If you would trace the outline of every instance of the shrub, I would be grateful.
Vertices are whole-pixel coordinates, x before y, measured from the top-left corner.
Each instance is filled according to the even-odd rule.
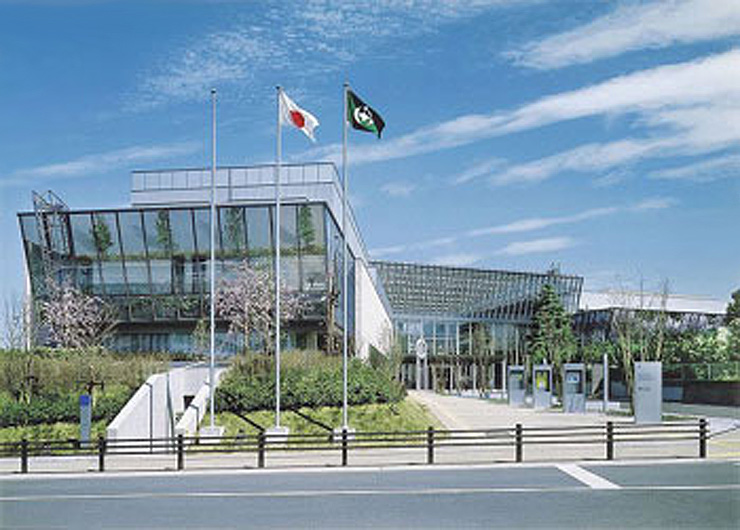
[[[303,407],[342,406],[342,359],[327,356],[319,352],[295,352],[281,357],[281,409],[295,409]],[[242,413],[275,408],[275,383],[273,359],[265,356],[241,357],[235,361],[216,392],[218,410]],[[348,404],[355,405],[377,403],[398,402],[405,396],[405,389],[389,376],[386,371],[368,365],[357,359],[351,359],[348,368]]]

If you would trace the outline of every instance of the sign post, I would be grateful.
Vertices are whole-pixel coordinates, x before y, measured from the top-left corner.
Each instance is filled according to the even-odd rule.
[[[425,368],[428,350],[427,344],[423,336],[415,342],[416,366],[416,390],[426,389],[426,385]]]
[[[92,402],[90,394],[81,394],[79,398],[80,414],[80,443],[86,444],[90,442],[91,432],[91,424]]]

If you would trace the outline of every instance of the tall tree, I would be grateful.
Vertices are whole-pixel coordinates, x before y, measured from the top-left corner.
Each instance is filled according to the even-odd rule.
[[[562,363],[571,359],[576,351],[576,343],[572,328],[570,315],[566,311],[552,284],[546,284],[542,289],[536,305],[533,320],[533,328],[529,337],[531,361],[538,363],[546,362],[553,365],[557,374]]]
[[[729,353],[731,357],[736,358],[740,357],[740,288],[732,293],[731,301],[728,304],[726,311],[726,322],[728,326],[730,335],[728,343]]]
[[[266,352],[271,351],[275,329],[275,298],[274,277],[271,271],[265,268],[253,269],[246,259],[235,266],[233,273],[219,283],[216,292],[216,305],[219,315],[229,322],[229,332],[234,333],[242,333],[247,348],[249,344],[249,336],[253,331],[263,339],[263,347]],[[281,321],[297,319],[304,307],[298,294],[281,286]]]

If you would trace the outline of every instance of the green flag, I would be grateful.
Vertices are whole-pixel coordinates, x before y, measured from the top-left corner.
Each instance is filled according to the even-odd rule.
[[[384,121],[380,115],[373,109],[362,101],[353,91],[347,90],[347,119],[354,129],[374,133],[380,138],[385,125]]]

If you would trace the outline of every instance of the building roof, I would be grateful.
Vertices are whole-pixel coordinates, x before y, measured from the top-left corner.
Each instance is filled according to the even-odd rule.
[[[606,290],[604,291],[585,291],[581,294],[579,309],[586,311],[621,308],[633,309],[660,310],[671,312],[699,313],[720,315],[726,312],[726,302],[706,297],[677,294],[670,294],[664,297],[661,293],[629,291]]]

